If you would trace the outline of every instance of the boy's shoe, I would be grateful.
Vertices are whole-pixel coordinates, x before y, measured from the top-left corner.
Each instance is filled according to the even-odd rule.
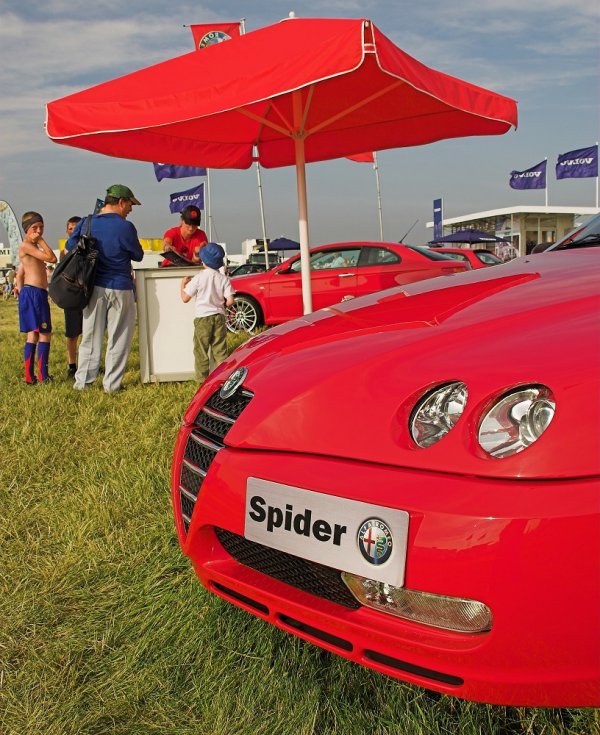
[[[45,383],[49,383],[54,381],[54,380],[53,376],[49,375],[47,377],[42,380],[41,380],[37,382]]]
[[[32,381],[25,380],[24,378],[23,383],[26,385],[36,385],[38,381],[37,381],[36,377],[35,379],[34,377]]]
[[[67,374],[67,378],[73,378],[74,380],[77,371],[77,367],[68,367]]]

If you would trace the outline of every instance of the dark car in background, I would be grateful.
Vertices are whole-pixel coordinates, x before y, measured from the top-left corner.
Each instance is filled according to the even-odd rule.
[[[436,247],[435,251],[446,255],[457,260],[469,263],[472,269],[476,269],[500,264],[504,261],[488,249],[482,248],[471,248],[445,247]]]
[[[313,306],[316,310],[360,296],[389,288],[443,275],[449,275],[471,269],[468,264],[459,262],[430,249],[397,243],[356,241],[328,244],[310,250],[310,263]],[[228,328],[232,331],[253,331],[257,326],[280,324],[302,315],[303,310],[300,254],[266,272],[232,279],[236,293],[235,301],[228,314]]]

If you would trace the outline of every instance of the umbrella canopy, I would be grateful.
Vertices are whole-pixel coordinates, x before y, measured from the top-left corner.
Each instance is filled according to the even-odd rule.
[[[469,244],[496,242],[508,242],[507,238],[502,238],[490,233],[484,231],[473,229],[467,229],[458,231],[442,237],[429,241],[429,244],[435,245],[436,244],[440,245],[452,243],[471,243]]]
[[[447,138],[505,133],[518,122],[515,101],[426,67],[394,45],[367,19],[300,19],[292,18],[200,51],[194,51],[47,104],[46,134],[55,142],[118,157],[214,168],[248,168],[254,160],[266,168],[296,164],[303,288],[305,312],[311,310],[305,163],[389,148],[419,145]]]
[[[298,250],[300,249],[300,243],[296,241],[289,239],[285,237],[281,237],[271,240],[268,246],[268,250],[273,251]]]

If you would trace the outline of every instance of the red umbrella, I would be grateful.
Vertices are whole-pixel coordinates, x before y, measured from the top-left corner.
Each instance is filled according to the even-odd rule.
[[[55,142],[124,158],[217,168],[248,168],[256,159],[264,168],[296,164],[304,302],[306,313],[311,310],[305,163],[377,150],[423,144],[442,139],[473,135],[503,134],[518,122],[515,101],[427,67],[400,50],[367,19],[300,19],[292,18],[231,40],[192,52],[57,100],[47,105],[46,133]]]

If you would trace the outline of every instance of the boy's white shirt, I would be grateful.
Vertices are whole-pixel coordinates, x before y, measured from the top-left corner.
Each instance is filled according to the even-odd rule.
[[[224,300],[235,293],[229,277],[218,271],[211,268],[205,267],[197,273],[185,287],[184,290],[187,295],[195,299],[195,317],[203,317],[218,314],[225,314]]]

